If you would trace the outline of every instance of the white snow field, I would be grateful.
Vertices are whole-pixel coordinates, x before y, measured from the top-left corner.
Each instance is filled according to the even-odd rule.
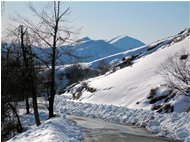
[[[158,136],[164,136],[175,139],[184,141],[185,142],[190,142],[190,114],[185,112],[181,113],[173,112],[174,113],[162,114],[151,111],[140,109],[132,110],[134,109],[129,109],[125,107],[121,107],[112,105],[98,104],[85,103],[76,101],[70,101],[65,98],[65,96],[59,96],[57,95],[55,99],[55,109],[60,113],[65,113],[69,115],[73,115],[85,117],[96,118],[101,119],[112,122],[119,123],[123,123],[130,124],[134,125],[138,127],[143,127],[152,133],[157,135]]]
[[[128,108],[137,109],[145,109],[150,110],[151,106],[146,97],[150,94],[150,90],[164,84],[165,82],[163,77],[159,74],[160,70],[160,66],[165,60],[167,58],[174,55],[184,49],[188,51],[190,48],[190,36],[187,37],[181,41],[177,42],[171,42],[168,44],[164,44],[160,46],[152,53],[144,52],[142,57],[136,60],[134,64],[131,66],[126,67],[117,71],[113,73],[107,74],[84,81],[91,87],[96,89],[96,92],[92,93],[86,90],[82,90],[82,95],[79,100],[83,102],[87,102],[99,104],[107,104],[120,106],[124,106]],[[170,100],[174,106],[174,111],[180,112],[184,111],[189,107],[190,101],[190,97],[177,95],[174,99],[175,101]],[[63,94],[67,96],[72,96],[71,91]],[[72,89],[77,91],[77,88],[82,86],[79,84]],[[137,48],[132,50],[139,50]],[[172,38],[170,38],[166,41],[168,41]],[[129,52],[131,51],[126,51]]]

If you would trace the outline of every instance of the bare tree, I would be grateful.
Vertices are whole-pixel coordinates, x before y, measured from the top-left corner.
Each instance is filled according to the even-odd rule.
[[[22,88],[20,87],[19,89],[22,95],[22,97],[26,99],[26,107],[27,115],[29,112],[29,103],[28,98],[31,97],[32,97],[32,101],[33,105],[35,120],[37,126],[40,125],[40,121],[39,116],[37,102],[37,95],[39,91],[38,88],[38,72],[34,64],[33,58],[34,58],[31,47],[31,43],[30,43],[28,34],[27,29],[22,25],[19,26],[19,27],[13,30],[7,34],[6,39],[5,37],[6,42],[10,42],[10,46],[9,46],[5,49],[2,50],[4,56],[11,56],[13,59],[6,57],[6,61],[9,62],[9,60],[13,60],[14,59],[17,64],[16,63],[15,67],[19,72],[21,75],[21,77],[15,79],[17,79],[18,80],[14,80],[16,85],[16,82],[22,82]],[[13,46],[13,48],[10,47]],[[7,84],[5,83],[4,83],[2,84]],[[15,93],[13,92],[12,92],[10,93]]]
[[[99,65],[98,63],[97,69],[99,70],[100,74],[100,75],[104,74],[110,70],[110,66],[108,62],[107,64],[105,60],[100,60]]]
[[[33,62],[33,57],[31,47],[31,45],[27,45],[27,42],[29,42],[27,38],[27,29],[24,30],[24,28],[21,24],[20,26],[20,31],[21,49],[21,53],[23,61],[23,66],[21,70],[24,76],[26,82],[28,86],[28,88],[31,92],[32,99],[34,112],[35,120],[37,126],[41,124],[40,122],[38,110],[37,99],[37,74],[34,63]],[[27,101],[26,105],[28,108],[28,100],[25,101]],[[28,99],[28,96],[25,97]]]
[[[168,57],[161,65],[161,74],[164,77],[169,88],[178,90],[179,91],[183,93],[187,96],[190,96],[190,52],[186,50],[182,50],[181,52],[177,53],[173,56]]]
[[[70,38],[71,33],[72,33],[69,29],[71,28],[64,25],[66,21],[65,18],[70,12],[69,11],[69,7],[65,9],[62,8],[62,4],[59,0],[58,2],[51,2],[45,7],[40,11],[39,11],[31,4],[30,3],[30,8],[31,10],[35,15],[38,19],[39,23],[35,23],[31,20],[24,17],[20,16],[15,20],[27,27],[31,34],[36,46],[41,47],[46,47],[51,48],[51,51],[46,53],[49,57],[50,61],[48,63],[39,58],[41,61],[47,65],[47,68],[49,68],[51,73],[51,77],[49,82],[50,84],[50,94],[48,98],[49,102],[49,118],[53,117],[54,115],[53,109],[55,93],[56,93],[55,82],[55,72],[56,60],[60,57],[59,50],[57,50],[58,47],[62,47],[65,43],[72,42]]]
[[[2,73],[1,80],[2,81],[1,88],[1,124],[2,140],[4,141],[14,136],[14,132],[15,130],[18,132],[22,132],[23,130],[20,120],[17,110],[18,106],[18,101],[22,100],[23,94],[22,96],[23,88],[23,80],[22,75],[19,71],[18,66],[20,64],[19,57],[15,56],[11,53],[16,52],[13,44],[9,45],[9,44],[2,43],[1,46],[1,51],[2,49],[1,56],[1,75]]]

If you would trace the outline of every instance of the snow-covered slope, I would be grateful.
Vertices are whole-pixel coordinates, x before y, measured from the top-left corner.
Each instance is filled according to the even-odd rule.
[[[144,43],[134,38],[127,36],[119,36],[115,38],[114,38],[109,41],[108,42],[118,48],[123,50],[123,51],[131,49],[145,45]]]
[[[185,35],[184,31],[183,34],[175,36],[171,38],[164,40],[170,42],[162,42],[154,46],[155,43],[151,45],[139,48],[134,51],[141,49],[141,48],[147,52],[143,52],[143,56],[135,61],[134,65],[119,70],[111,74],[100,76],[86,81],[90,87],[94,88],[98,91],[92,93],[84,90],[80,99],[85,102],[97,103],[106,104],[110,104],[122,106],[125,106],[129,108],[139,108],[150,109],[151,105],[147,101],[147,97],[149,94],[151,89],[159,86],[164,83],[163,77],[159,74],[160,68],[161,63],[165,61],[166,58],[173,55],[177,52],[181,51],[183,49],[189,50],[190,46],[189,44],[190,40],[188,35],[184,40]],[[190,103],[185,101],[186,98],[179,98],[184,103]]]
[[[171,38],[165,38],[161,40],[156,41],[148,45],[144,45],[140,47],[134,49],[128,50],[114,54],[111,55],[103,58],[101,58],[97,60],[95,60],[91,62],[86,63],[84,64],[92,68],[96,68],[99,64],[99,63],[103,61],[108,64],[112,65],[116,65],[120,63],[121,63],[122,58],[133,56],[140,55],[140,56],[144,56],[150,54],[160,48],[164,45],[170,44],[173,40],[174,37],[169,37]]]

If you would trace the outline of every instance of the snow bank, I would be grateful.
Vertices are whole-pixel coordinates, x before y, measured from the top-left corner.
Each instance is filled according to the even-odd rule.
[[[21,134],[14,137],[7,142],[43,142],[41,141],[48,142],[78,142],[82,140],[83,139],[82,134],[82,128],[75,123],[66,119],[65,116],[60,116],[62,117],[56,117],[48,120],[43,124],[42,124],[38,127],[36,127],[32,129],[22,133]]]
[[[74,115],[86,117],[97,118],[112,122],[121,123],[131,124],[136,126],[143,127],[154,134],[158,136],[164,136],[176,139],[185,141],[186,142],[190,142],[190,114],[185,112],[181,113],[173,112],[174,113],[162,114],[156,113],[156,112],[139,109],[135,110],[129,109],[125,107],[120,107],[112,105],[95,104],[85,103],[74,101],[65,100],[64,96],[56,96],[55,101],[55,109],[60,113],[65,113],[69,115]]]

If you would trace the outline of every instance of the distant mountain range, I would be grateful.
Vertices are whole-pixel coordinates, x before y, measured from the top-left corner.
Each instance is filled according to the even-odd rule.
[[[78,40],[76,45],[68,45],[64,47],[58,48],[60,56],[58,62],[57,60],[57,65],[59,65],[63,63],[64,61],[64,64],[70,64],[78,62],[91,62],[108,56],[122,52],[128,50],[132,48],[136,48],[140,46],[144,45],[144,43],[136,39],[126,36],[121,36],[112,39],[108,41],[104,40],[94,40],[88,37],[85,37]],[[38,54],[46,60],[49,60],[49,56],[45,55],[48,51],[49,53],[51,49],[46,48],[42,48],[38,49],[38,48],[33,51],[38,52]],[[75,56],[71,56],[68,54],[71,54]],[[42,51],[40,50],[45,50],[47,51]],[[79,58],[74,58],[77,57]]]
[[[71,46],[67,48],[71,50],[72,50],[75,55],[81,57],[81,61],[84,62],[88,62],[96,60],[107,56],[121,52],[122,52],[122,50],[103,40],[93,40],[88,37],[86,37],[79,40],[79,44],[75,46]]]

